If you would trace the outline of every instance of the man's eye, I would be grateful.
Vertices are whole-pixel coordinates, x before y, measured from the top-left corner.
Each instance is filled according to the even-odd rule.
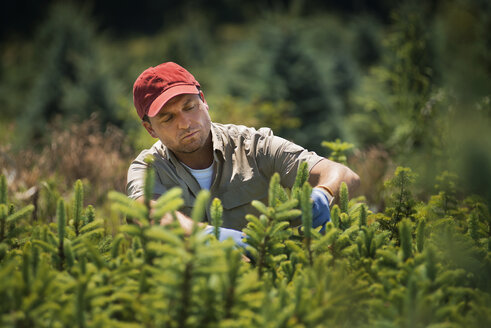
[[[197,105],[193,105],[193,106],[185,108],[185,111],[189,111],[195,108],[196,106]]]
[[[165,123],[170,122],[172,118],[172,116],[170,115],[163,117],[161,121]]]

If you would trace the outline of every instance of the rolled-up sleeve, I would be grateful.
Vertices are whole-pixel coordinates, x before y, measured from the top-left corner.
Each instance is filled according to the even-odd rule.
[[[148,165],[144,160],[147,156],[152,155],[152,152],[148,150],[143,150],[139,155],[131,164],[128,170],[127,179],[126,191],[129,198],[136,199],[144,195],[144,187],[145,175]],[[155,179],[154,190],[154,195],[160,195],[166,192],[166,188],[162,184],[159,179]]]

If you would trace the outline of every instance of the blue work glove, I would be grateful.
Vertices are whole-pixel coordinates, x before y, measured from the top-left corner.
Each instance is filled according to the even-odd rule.
[[[320,188],[312,188],[311,198],[313,202],[312,217],[312,227],[314,228],[322,226],[321,233],[325,232],[326,223],[330,221],[330,214],[329,199],[324,190]]]
[[[219,241],[224,241],[229,238],[231,238],[235,242],[236,246],[241,247],[245,249],[248,244],[241,240],[245,237],[245,234],[240,231],[221,227],[220,232]],[[206,234],[213,234],[214,232],[214,227],[210,226],[205,229]]]

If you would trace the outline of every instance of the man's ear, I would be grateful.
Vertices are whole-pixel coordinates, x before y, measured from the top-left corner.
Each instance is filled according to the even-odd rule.
[[[205,106],[207,109],[208,110],[209,108],[207,104],[206,100],[204,96],[204,94],[200,89],[199,94],[199,95],[202,101],[204,102]]]
[[[152,124],[146,121],[142,121],[142,124],[151,136],[155,138],[159,138],[158,137],[155,132],[151,125]]]

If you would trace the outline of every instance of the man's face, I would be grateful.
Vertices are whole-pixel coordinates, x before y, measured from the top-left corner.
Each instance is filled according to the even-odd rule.
[[[175,97],[168,101],[156,116],[149,118],[150,123],[144,121],[143,124],[149,133],[154,137],[160,139],[162,143],[177,155],[182,154],[191,154],[203,148],[209,139],[211,126],[211,120],[207,108],[205,104],[198,95],[184,94]]]

